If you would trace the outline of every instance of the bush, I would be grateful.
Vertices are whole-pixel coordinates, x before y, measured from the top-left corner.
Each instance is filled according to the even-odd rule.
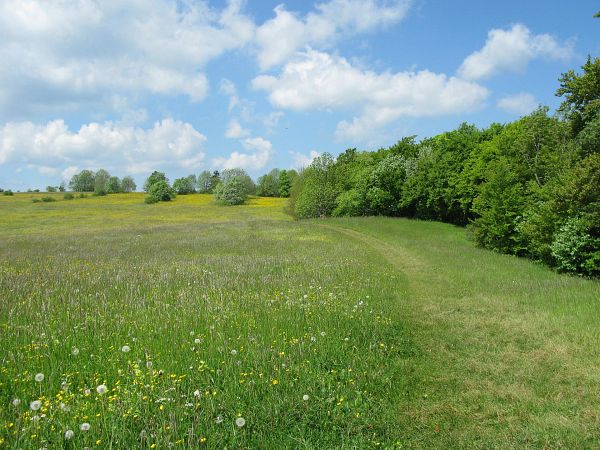
[[[65,193],[63,197],[65,201],[66,200],[70,200],[74,199],[74,195],[71,193]]]
[[[162,201],[170,201],[176,197],[175,193],[171,187],[169,186],[167,182],[163,180],[159,180],[150,185],[148,189],[148,195],[145,200],[145,203],[150,204],[156,203]]]
[[[47,196],[45,196],[41,198],[41,201],[44,202],[55,202],[56,200],[55,198]]]
[[[106,189],[102,188],[97,188],[93,193],[92,195],[95,196],[106,196],[107,194],[107,193]]]
[[[43,200],[37,198],[33,198],[32,201],[34,203],[39,203]]]
[[[590,276],[596,276],[600,275],[600,239],[599,226],[590,222],[589,218],[583,217],[575,217],[568,220],[558,231],[552,244],[552,254],[556,260],[558,270],[562,272],[579,273]]]
[[[81,198],[86,198],[87,196],[87,194],[81,193],[80,192],[78,197]]]
[[[10,189],[5,191],[4,190],[3,195],[8,196],[12,196],[14,195],[12,191]]]
[[[247,187],[242,179],[238,177],[229,179],[226,183],[219,183],[214,190],[215,199],[220,203],[226,205],[236,205],[243,204],[247,198]]]

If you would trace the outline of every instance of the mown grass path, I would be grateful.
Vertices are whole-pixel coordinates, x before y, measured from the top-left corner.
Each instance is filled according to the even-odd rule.
[[[442,224],[388,219],[338,219],[320,225],[362,243],[403,274],[408,279],[408,292],[399,292],[397,304],[407,330],[418,350],[407,366],[407,374],[411,380],[404,392],[396,392],[398,423],[409,437],[405,442],[408,447],[425,448],[600,448],[600,307],[600,286],[598,282],[560,275],[527,261],[477,249],[467,240],[464,230]]]

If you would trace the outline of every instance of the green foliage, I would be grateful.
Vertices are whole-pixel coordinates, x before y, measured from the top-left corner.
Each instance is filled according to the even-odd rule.
[[[121,182],[120,179],[116,176],[110,176],[106,183],[106,192],[109,193],[117,193],[122,192]]]
[[[312,163],[304,170],[301,173],[294,183],[296,189],[292,189],[292,201],[294,213],[301,218],[322,217],[331,215],[336,206],[335,202],[339,193],[334,172],[335,168],[335,163],[332,156],[328,153],[324,153],[314,159]]]
[[[151,204],[163,201],[170,201],[174,199],[176,195],[174,191],[168,184],[165,180],[158,179],[151,184],[148,189],[148,194],[145,199],[145,203]]]
[[[195,192],[196,178],[194,175],[189,175],[191,176],[176,179],[173,184],[173,188],[177,194],[181,194],[183,195],[190,194]]]
[[[197,177],[197,189],[199,193],[211,193],[213,189],[216,185],[212,185],[214,180],[211,173],[205,170]]]
[[[14,195],[12,190],[8,189],[8,190],[3,191],[3,195],[6,196],[12,196]]]
[[[281,171],[278,169],[272,169],[269,173],[259,177],[256,190],[256,194],[260,196],[269,197],[275,197],[279,196],[280,188],[280,180],[281,174],[286,171]],[[288,182],[289,184],[289,178],[287,178]]]
[[[46,203],[50,202],[54,202],[57,200],[54,198],[49,196],[45,196],[41,198],[41,202],[45,202]]]
[[[236,168],[231,169],[226,169],[222,171],[219,178],[221,183],[225,185],[229,183],[233,179],[237,179],[243,183],[244,187],[244,191],[246,195],[253,195],[256,191],[256,186],[254,182],[250,176],[242,169]]]
[[[214,195],[216,200],[223,205],[230,205],[230,206],[243,204],[246,200],[248,195],[247,192],[247,186],[242,177],[233,177],[226,180],[228,181],[219,183],[214,190]]]
[[[164,173],[156,171],[154,171],[146,180],[144,184],[143,189],[145,192],[149,192],[152,185],[153,185],[159,182],[164,182],[168,185],[169,181]]]
[[[69,186],[72,191],[81,192],[93,192],[95,188],[95,174],[90,170],[83,170],[78,174],[74,174],[69,183]]]
[[[278,196],[281,197],[286,198],[290,196],[292,181],[289,174],[287,170],[281,170],[279,176],[279,185]]]
[[[591,222],[590,217],[581,216],[568,219],[565,223],[558,231],[552,244],[552,254],[555,258],[557,262],[557,269],[562,272],[579,273],[590,276],[596,276],[600,275],[600,222]]]
[[[52,193],[57,192],[57,190],[58,188],[54,186],[47,186],[46,188],[46,192]]]
[[[66,200],[70,200],[74,199],[74,195],[71,193],[66,193],[63,195],[63,199]]]
[[[121,191],[126,193],[129,192],[133,192],[135,191],[137,187],[135,182],[131,176],[126,176],[122,179],[121,184]]]

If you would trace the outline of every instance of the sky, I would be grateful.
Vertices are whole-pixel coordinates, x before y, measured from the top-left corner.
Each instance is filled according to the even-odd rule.
[[[59,184],[81,170],[103,168],[118,176],[132,175],[140,187],[152,170],[165,171],[170,180],[207,170],[241,167],[255,178],[274,168],[303,168],[322,151],[336,155],[351,147],[366,151],[389,146],[406,136],[417,135],[419,139],[451,130],[464,121],[484,128],[493,122],[507,123],[527,114],[541,104],[554,110],[561,102],[555,95],[560,75],[570,69],[579,70],[588,55],[600,56],[600,20],[592,17],[600,8],[596,1],[364,0],[275,1],[257,0],[1,0],[0,5],[0,187],[21,191]]]

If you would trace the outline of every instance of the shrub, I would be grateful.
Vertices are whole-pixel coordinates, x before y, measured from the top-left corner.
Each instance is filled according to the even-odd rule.
[[[596,276],[600,275],[600,232],[598,224],[595,226],[586,216],[570,218],[558,231],[552,244],[552,254],[556,260],[558,270],[562,272],[579,273],[590,276]]]
[[[243,204],[247,198],[247,188],[243,180],[238,177],[229,179],[226,183],[219,183],[214,190],[215,197],[218,202],[225,205],[236,205]]]
[[[66,200],[70,200],[74,199],[74,195],[71,193],[65,193],[63,197],[65,201]]]
[[[175,198],[175,193],[171,187],[169,186],[167,182],[163,180],[159,180],[150,185],[148,191],[148,195],[144,202],[149,204],[156,203],[162,201],[170,201]]]
[[[55,198],[47,196],[45,196],[41,198],[41,201],[44,202],[55,202],[56,200]]]
[[[8,196],[12,196],[14,195],[12,191],[12,189],[11,191],[10,189],[5,191],[4,190],[3,195]]]
[[[79,196],[77,197],[82,198],[86,198],[87,196],[87,194],[83,193],[79,193]]]
[[[97,188],[93,193],[92,195],[95,196],[105,196],[107,195],[107,191],[103,188]]]
[[[34,203],[38,203],[42,201],[42,200],[37,198],[33,198],[32,201]]]

